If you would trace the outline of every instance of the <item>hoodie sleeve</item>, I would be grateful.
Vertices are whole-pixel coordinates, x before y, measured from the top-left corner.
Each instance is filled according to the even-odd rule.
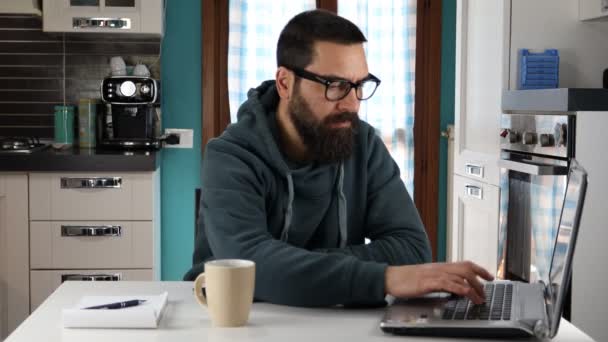
[[[360,260],[386,263],[390,265],[401,265],[431,262],[431,248],[423,225],[418,212],[400,177],[399,169],[383,143],[377,135],[372,133],[368,138],[370,142],[367,167],[367,184],[368,190],[366,223],[366,235],[372,242],[366,245],[354,245],[338,248],[319,250],[328,253],[335,253],[355,256]]]
[[[215,140],[208,144],[203,165],[202,187],[202,207],[205,231],[209,244],[215,258],[240,258],[252,260],[256,263],[255,299],[279,304],[301,306],[327,306],[339,304],[373,305],[383,302],[385,296],[384,289],[384,275],[387,264],[361,260],[355,256],[338,253],[324,253],[305,250],[275,239],[268,231],[266,217],[265,183],[264,178],[268,176],[256,159],[239,147],[227,145],[228,143]]]

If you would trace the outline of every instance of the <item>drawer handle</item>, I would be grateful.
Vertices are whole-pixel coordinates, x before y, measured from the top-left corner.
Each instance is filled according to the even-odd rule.
[[[61,275],[61,282],[68,281],[120,281],[122,278],[122,274],[117,273],[115,274],[95,274],[91,275],[87,274],[65,274]]]
[[[473,197],[482,200],[483,198],[483,192],[482,188],[477,186],[471,185],[465,185],[466,190],[466,194],[471,197]]]
[[[122,226],[81,226],[61,225],[61,236],[68,237],[81,236],[121,236],[122,230]]]
[[[466,164],[465,166],[466,174],[477,177],[482,178],[483,178],[484,171],[484,167],[482,166],[477,165],[473,164]]]
[[[121,188],[122,182],[122,177],[102,177],[80,178],[62,177],[60,181],[62,189],[66,189],[99,188]]]

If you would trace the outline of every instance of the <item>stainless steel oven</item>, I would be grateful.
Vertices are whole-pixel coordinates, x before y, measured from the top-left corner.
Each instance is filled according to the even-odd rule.
[[[501,157],[499,164],[501,171],[500,225],[499,232],[499,264],[498,274],[499,278],[534,282],[548,279],[548,275],[558,222],[567,180],[567,173],[570,160],[574,157],[575,116],[567,112],[556,113],[530,112],[531,113],[502,114]]]

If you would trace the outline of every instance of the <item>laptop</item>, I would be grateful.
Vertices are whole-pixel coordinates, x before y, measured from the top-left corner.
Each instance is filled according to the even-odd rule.
[[[535,336],[539,338],[554,337],[558,330],[564,302],[572,271],[572,261],[587,185],[587,173],[573,158],[569,169],[568,180],[552,255],[548,284],[541,281],[534,284],[515,281],[499,280],[484,284],[486,303],[476,306],[466,298],[444,293],[433,293],[423,297],[404,299],[395,299],[388,307],[380,324],[381,329],[385,332],[394,334],[411,335],[466,337],[518,337]]]

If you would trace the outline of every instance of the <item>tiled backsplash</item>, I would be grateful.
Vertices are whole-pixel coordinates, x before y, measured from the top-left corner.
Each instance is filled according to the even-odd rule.
[[[54,34],[42,32],[42,22],[40,17],[32,16],[17,16],[1,14],[0,19],[0,136],[36,136],[42,138],[53,138],[53,106],[62,104],[77,105],[79,98],[100,98],[99,87],[103,78],[110,74],[109,60],[114,56],[122,56],[129,67],[141,62],[149,67],[153,77],[160,78],[160,38],[99,34],[92,33],[76,35],[72,34]]]

